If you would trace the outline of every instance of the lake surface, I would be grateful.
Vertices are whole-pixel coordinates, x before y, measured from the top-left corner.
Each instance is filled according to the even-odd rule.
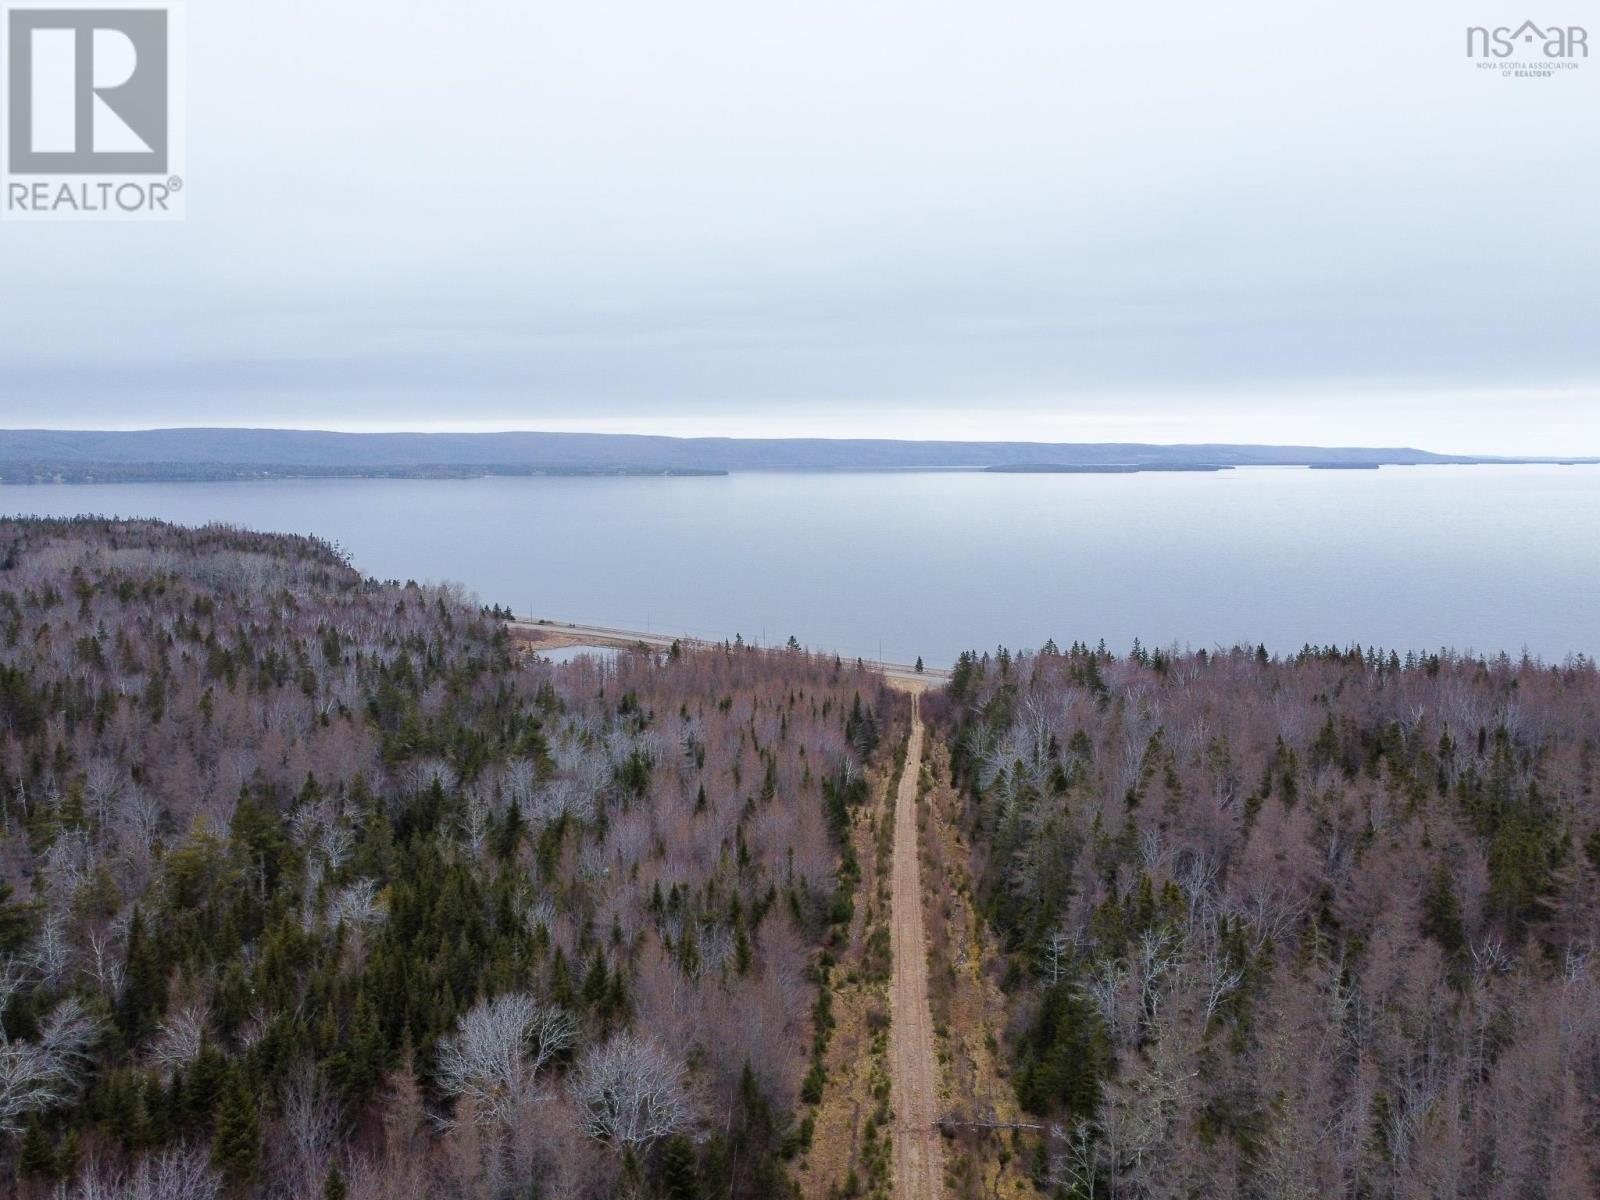
[[[946,664],[963,648],[1030,647],[1055,639],[1206,647],[1244,642],[1290,652],[1306,642],[1536,653],[1550,659],[1600,652],[1600,467],[1438,467],[1348,471],[1260,468],[1201,474],[749,474],[696,478],[505,478],[457,481],[359,480],[0,487],[0,513],[137,515],[315,534],[343,546],[363,571],[384,578],[460,581],[487,602],[544,617],[714,637],[799,641],[853,655]]]

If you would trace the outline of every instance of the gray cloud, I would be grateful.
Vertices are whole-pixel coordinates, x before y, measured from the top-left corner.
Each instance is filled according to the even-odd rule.
[[[552,5],[493,0],[409,11],[402,23],[378,0],[190,10],[190,220],[181,226],[0,226],[0,420],[7,424],[142,425],[199,421],[356,427],[438,424],[795,432],[910,432],[908,410],[939,434],[979,419],[996,436],[1255,436],[1263,440],[1420,441],[1444,450],[1600,452],[1600,349],[1589,321],[1600,305],[1598,62],[1558,80],[1499,80],[1475,71],[1463,56],[1466,15],[1454,5],[1145,4],[1136,14],[1020,0],[1008,6],[827,3],[786,10],[737,3]]]

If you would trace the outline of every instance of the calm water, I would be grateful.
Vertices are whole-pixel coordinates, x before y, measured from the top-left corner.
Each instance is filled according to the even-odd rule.
[[[786,639],[860,655],[947,662],[963,647],[1034,646],[1046,639],[1208,646],[1245,641],[1288,651],[1310,641],[1416,648],[1529,649],[1548,658],[1600,651],[1600,467],[1475,467],[1338,472],[1258,468],[1211,474],[1067,475],[901,474],[748,474],[708,478],[583,478],[0,487],[0,513],[139,515],[317,534],[345,547],[362,570],[384,578],[462,581],[484,600],[543,616],[711,636]]]
[[[595,645],[567,645],[540,650],[538,656],[549,662],[559,664],[569,663],[585,658],[593,658],[603,661],[615,659],[620,652],[614,647]]]

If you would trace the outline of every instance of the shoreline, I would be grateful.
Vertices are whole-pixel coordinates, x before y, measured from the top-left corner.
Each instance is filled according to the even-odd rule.
[[[536,651],[538,647],[558,648],[576,646],[592,646],[623,649],[669,650],[674,643],[704,649],[720,648],[726,642],[683,634],[675,635],[535,617],[516,617],[505,622],[513,637],[528,651]],[[859,658],[866,667],[899,684],[925,688],[941,685],[952,677],[949,669],[925,665],[920,673],[915,665]],[[860,657],[838,654],[826,648],[802,647],[807,653],[833,655],[848,663]],[[783,646],[760,646],[765,652],[782,652]]]

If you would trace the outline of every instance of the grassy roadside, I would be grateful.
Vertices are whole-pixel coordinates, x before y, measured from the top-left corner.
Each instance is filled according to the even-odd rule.
[[[887,773],[873,772],[870,791],[873,801],[854,812],[849,835],[859,873],[853,916],[824,963],[822,988],[814,1018],[813,1064],[805,1084],[804,1099],[809,1105],[809,1136],[794,1158],[794,1177],[805,1200],[842,1200],[856,1197],[887,1200],[891,1188],[890,1089],[888,1053],[891,961],[889,920],[894,798],[907,747],[902,739]]]
[[[950,783],[948,750],[939,738],[928,737],[919,779],[919,816],[924,908],[929,957],[929,995],[940,1062],[940,1113],[952,1123],[946,1127],[945,1184],[948,1200],[1005,1200],[1039,1195],[1029,1180],[1021,1135],[960,1124],[966,1122],[1003,1124],[1031,1119],[1020,1115],[1005,1059],[1002,1038],[1006,1018],[1004,996],[984,966],[997,961],[987,928],[975,904],[968,867],[971,852],[959,830],[961,799]]]

